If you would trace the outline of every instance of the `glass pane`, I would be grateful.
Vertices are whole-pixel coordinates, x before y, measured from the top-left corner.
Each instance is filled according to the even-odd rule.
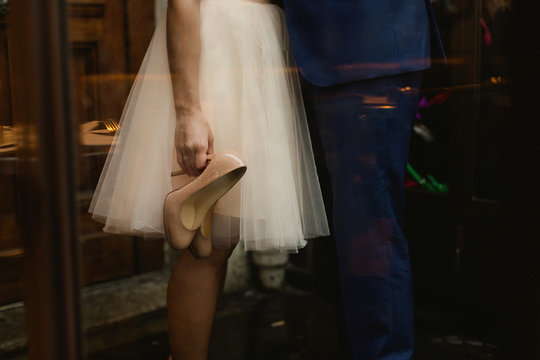
[[[425,72],[420,95],[417,116],[413,129],[406,186],[412,190],[420,190],[440,194],[445,194],[449,192],[456,172],[452,165],[454,152],[453,147],[454,128],[463,91],[454,91],[463,88],[467,89],[467,85],[473,82],[473,74],[467,71],[470,67],[471,55],[464,52],[463,43],[459,40],[462,30],[471,10],[470,2],[448,1],[432,1],[442,42],[447,58],[448,64],[441,58],[432,58],[432,68]]]
[[[480,18],[481,36],[480,81],[482,85],[482,89],[479,94],[479,112],[476,127],[474,195],[481,198],[496,200],[502,200],[504,196],[505,182],[504,172],[507,167],[506,147],[508,130],[510,126],[512,99],[510,80],[511,68],[512,30],[511,32],[512,9],[510,0],[503,1],[483,0],[482,17]]]
[[[511,106],[510,79],[512,5],[510,0],[495,1],[491,0],[479,1],[441,0],[433,2],[442,39],[448,59],[448,66],[436,61],[432,69],[426,72],[419,104],[418,119],[415,125],[411,143],[410,165],[424,184],[420,186],[413,172],[409,171],[409,187],[436,192],[438,183],[449,185],[450,190],[455,181],[461,182],[464,189],[476,197],[500,201],[504,196],[504,170],[507,159],[504,151],[505,135],[509,129]]]
[[[19,359],[25,358],[24,349],[26,340],[24,324],[23,293],[23,264],[24,250],[21,232],[17,219],[17,204],[16,200],[17,184],[15,177],[15,161],[16,139],[11,110],[10,57],[10,45],[7,35],[9,21],[8,12],[8,0],[0,0],[0,110],[0,162],[0,192],[2,196],[0,203],[0,339],[0,356],[13,356]]]
[[[119,325],[164,309],[166,284],[168,279],[163,239],[144,239],[133,236],[107,233],[102,231],[102,224],[93,220],[88,212],[90,203],[109,150],[113,142],[123,108],[153,32],[155,20],[155,4],[150,1],[137,1],[93,0],[77,1],[68,1],[68,38],[71,50],[70,65],[73,115],[79,130],[78,186],[77,205],[80,227],[81,276],[83,324],[89,358],[107,357],[107,351],[148,333],[166,331],[166,322],[157,320],[151,324],[131,326],[119,336],[115,336]]]
[[[68,4],[68,38],[71,50],[70,65],[73,115],[79,129],[78,188],[78,214],[80,226],[82,309],[87,355],[89,359],[134,358],[167,358],[169,354],[167,335],[166,291],[172,267],[178,256],[160,237],[156,239],[107,233],[102,230],[103,225],[92,218],[88,210],[109,150],[114,146],[114,139],[128,96],[144,57],[157,20],[164,13],[166,1],[132,0],[128,1],[106,0],[70,0]],[[261,298],[241,295],[251,284],[251,269],[246,252],[238,248],[229,259],[224,294],[241,294],[224,300],[217,316],[219,332],[211,351],[225,358],[238,358],[235,354],[246,351],[251,345],[247,342],[240,344],[236,342],[237,332],[230,332],[228,328],[244,327],[248,329],[250,325],[248,313]],[[269,269],[266,278],[271,285],[283,283],[287,254],[273,254],[281,260],[277,269]],[[275,316],[276,332],[283,331],[285,322],[280,313]],[[250,307],[239,312],[240,302]],[[220,340],[220,334],[226,334],[229,341]],[[291,336],[287,341],[295,342],[296,337]],[[151,354],[144,355],[150,348]]]

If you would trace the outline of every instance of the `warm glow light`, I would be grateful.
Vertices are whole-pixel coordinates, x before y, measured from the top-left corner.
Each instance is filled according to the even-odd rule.
[[[501,76],[493,76],[490,78],[490,82],[493,84],[495,84],[502,83],[502,79]]]

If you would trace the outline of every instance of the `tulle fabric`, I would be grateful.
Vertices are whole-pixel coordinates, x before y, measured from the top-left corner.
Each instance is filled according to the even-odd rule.
[[[328,235],[329,231],[316,171],[298,79],[289,49],[288,37],[283,13],[279,7],[259,1],[239,0],[202,0],[201,5],[201,36],[200,91],[201,105],[215,135],[215,151],[232,150],[242,155],[248,169],[241,181],[219,201],[214,211],[212,231],[213,246],[228,249],[240,240],[246,250],[277,249],[293,253],[306,245],[305,239]],[[174,154],[174,134],[175,116],[166,45],[166,16],[161,16],[137,78],[131,91],[121,119],[121,129],[109,154],[90,207],[95,219],[105,223],[104,230],[108,232],[149,236],[164,236],[162,208],[165,196],[173,189],[170,174],[177,166]]]

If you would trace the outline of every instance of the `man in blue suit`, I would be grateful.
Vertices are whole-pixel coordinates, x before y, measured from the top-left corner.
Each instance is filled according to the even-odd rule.
[[[285,0],[284,4],[293,53],[300,71],[305,80],[307,93],[313,102],[315,118],[332,184],[332,213],[345,320],[354,360],[395,360],[410,359],[413,351],[413,307],[410,269],[407,243],[402,231],[404,204],[404,178],[408,156],[409,138],[417,107],[418,90],[424,70],[430,67],[430,31],[436,30],[430,0]]]

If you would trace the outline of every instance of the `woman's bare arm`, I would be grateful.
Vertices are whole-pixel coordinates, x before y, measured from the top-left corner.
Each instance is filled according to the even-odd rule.
[[[175,144],[177,155],[177,159],[181,167],[190,175],[197,176],[206,164],[206,155],[213,153],[213,136],[207,121],[202,113],[199,95],[199,66],[201,45],[200,38],[200,0],[169,0],[167,11],[167,44],[170,70],[171,74],[176,115]]]

